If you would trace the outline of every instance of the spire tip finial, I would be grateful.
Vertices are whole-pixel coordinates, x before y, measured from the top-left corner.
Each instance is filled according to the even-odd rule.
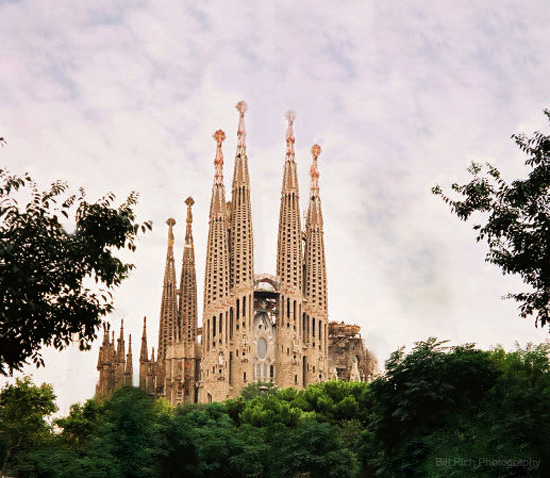
[[[311,196],[315,196],[319,194],[319,185],[318,181],[319,177],[319,172],[317,167],[317,163],[318,157],[321,152],[321,148],[318,144],[314,144],[311,150],[313,157],[313,162],[310,169],[311,183]]]
[[[213,134],[213,137],[218,144],[220,144],[225,140],[226,136],[223,130],[219,129]]]
[[[290,109],[285,113],[285,118],[292,124],[294,121],[296,117],[296,114],[294,110]]]
[[[287,150],[287,155],[294,155],[294,145],[295,139],[293,127],[293,123],[296,117],[296,114],[293,109],[286,111],[285,116],[288,121],[288,126],[286,134]]]
[[[222,142],[225,140],[226,136],[223,130],[219,129],[214,133],[213,137],[217,143],[216,154],[214,162],[215,166],[215,183],[221,183],[223,174],[223,161]]]
[[[239,112],[239,121],[237,134],[238,140],[238,147],[243,149],[247,146],[245,144],[246,134],[244,122],[244,114],[247,110],[247,105],[245,101],[240,101],[236,106],[236,108]]]
[[[320,155],[322,151],[321,147],[317,144],[314,144],[311,150],[312,153],[315,159],[317,159],[319,155]]]
[[[246,111],[248,108],[247,103],[243,100],[242,100],[238,102],[235,107],[239,112],[242,117]]]
[[[174,240],[173,227],[176,223],[175,219],[171,218],[167,219],[166,223],[169,227],[168,238],[168,245],[170,252],[172,249],[174,244]]]
[[[191,233],[191,225],[193,221],[192,209],[191,209],[195,202],[191,196],[190,196],[186,198],[185,203],[187,206],[187,213],[186,222],[187,226],[186,235],[186,240],[188,240]]]

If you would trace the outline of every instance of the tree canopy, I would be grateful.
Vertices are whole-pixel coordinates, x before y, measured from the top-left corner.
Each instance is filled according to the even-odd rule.
[[[547,442],[550,435],[550,344],[532,345],[508,353],[502,349],[480,350],[469,344],[452,347],[442,341],[430,339],[416,344],[412,351],[397,350],[386,363],[386,374],[369,383],[334,381],[311,385],[303,390],[287,388],[243,396],[220,403],[186,405],[173,407],[164,399],[156,399],[138,388],[121,388],[105,401],[90,400],[72,407],[68,416],[57,420],[50,426],[47,419],[54,407],[51,389],[45,385],[36,387],[27,380],[9,386],[0,393],[0,454],[8,474],[18,478],[142,478],[252,478],[314,477],[359,478],[376,476],[386,478],[511,477],[523,476],[550,477],[550,459],[547,452]],[[5,460],[7,442],[11,448],[9,460]]]
[[[0,476],[4,476],[8,464],[15,453],[27,450],[35,446],[43,444],[51,432],[51,428],[46,418],[56,411],[55,396],[51,386],[44,384],[37,386],[32,383],[28,376],[21,379],[17,379],[15,384],[8,384],[0,393],[0,437],[4,443],[3,453],[0,446]]]
[[[550,324],[550,136],[536,131],[531,138],[521,134],[512,136],[518,146],[528,157],[525,162],[530,171],[525,179],[517,179],[511,182],[506,181],[499,170],[489,164],[481,165],[473,162],[469,169],[473,179],[468,183],[461,185],[455,183],[450,188],[462,198],[454,199],[443,192],[440,186],[433,187],[433,193],[442,197],[457,217],[466,221],[475,213],[482,213],[484,220],[474,224],[473,228],[477,231],[477,241],[485,241],[490,248],[485,260],[500,267],[503,273],[517,275],[530,287],[531,291],[510,293],[506,296],[519,302],[519,310],[522,317],[535,316],[535,326],[543,326]],[[546,117],[550,120],[550,110],[545,110]]]
[[[50,345],[58,349],[63,348],[76,336],[81,349],[89,348],[105,315],[113,309],[111,292],[127,276],[133,265],[122,261],[115,253],[124,248],[134,251],[137,234],[151,228],[151,222],[137,223],[134,209],[139,195],[133,191],[117,208],[114,194],[110,193],[96,202],[88,202],[83,189],[71,194],[66,183],[56,182],[42,191],[28,174],[18,177],[0,168],[0,298],[0,374],[5,374],[21,368],[29,359],[38,365],[42,365],[41,348]],[[69,232],[66,227],[73,220],[74,232]]]

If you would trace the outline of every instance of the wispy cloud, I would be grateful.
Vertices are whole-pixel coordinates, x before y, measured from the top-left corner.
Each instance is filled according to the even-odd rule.
[[[522,157],[509,139],[511,133],[545,128],[541,111],[547,105],[550,64],[546,47],[550,39],[546,25],[550,10],[546,1],[532,2],[528,7],[518,2],[365,2],[323,3],[278,1],[242,2],[63,2],[31,1],[0,2],[0,131],[10,144],[0,152],[2,164],[16,171],[30,170],[42,183],[63,177],[75,186],[84,186],[92,197],[113,190],[121,196],[134,188],[142,193],[139,214],[154,221],[156,229],[141,240],[135,259],[139,267],[117,296],[116,322],[124,315],[128,330],[139,337],[142,315],[148,315],[153,335],[158,317],[166,235],[164,220],[175,216],[181,246],[185,196],[195,196],[195,235],[200,289],[202,279],[208,206],[214,158],[213,130],[225,128],[226,181],[229,185],[236,142],[237,115],[232,106],[243,97],[249,104],[247,123],[256,249],[256,270],[273,272],[284,144],[284,112],[289,106],[297,111],[296,129],[302,203],[305,208],[311,145],[318,141],[324,149],[320,159],[321,189],[326,228],[331,319],[360,323],[370,346],[382,361],[396,346],[431,336],[488,344],[545,339],[546,333],[517,318],[515,305],[499,298],[519,284],[483,262],[484,252],[467,225],[460,224],[430,192],[431,185],[467,179],[465,168],[471,160],[491,161],[512,176],[522,174]],[[59,373],[59,355],[52,352],[44,379],[53,380],[65,403],[92,395],[96,355],[81,356],[81,375],[89,378],[81,396],[70,396],[67,372]]]

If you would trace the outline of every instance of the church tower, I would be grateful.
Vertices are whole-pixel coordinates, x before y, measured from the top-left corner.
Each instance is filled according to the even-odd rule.
[[[306,386],[306,369],[309,365],[306,356],[302,355],[301,344],[302,289],[303,260],[302,251],[302,232],[300,222],[299,190],[295,157],[295,139],[293,125],[296,114],[290,110],[286,115],[288,126],[286,134],[286,155],[284,167],[279,220],[276,273],[280,281],[280,299],[279,314],[277,326],[277,385],[281,387],[300,386]]]
[[[323,226],[323,221],[319,191],[319,183],[318,158],[321,152],[320,146],[316,144],[312,147],[313,161],[310,171],[311,179],[311,187],[305,227],[304,278],[304,311],[302,331],[302,341],[307,347],[310,364],[306,364],[306,383],[328,380],[328,320],[326,267]]]
[[[194,201],[192,197],[188,197],[185,202],[187,207],[186,230],[180,282],[180,287],[178,292],[179,298],[178,321],[180,333],[179,340],[183,342],[187,345],[186,356],[195,356],[195,345],[197,337],[197,287],[194,244],[192,232],[192,225],[193,221],[192,208]]]
[[[181,394],[181,399],[186,402],[198,402],[196,386],[197,376],[199,372],[199,364],[200,352],[197,341],[198,332],[197,317],[197,288],[194,244],[192,232],[192,225],[193,221],[192,208],[194,201],[192,197],[188,197],[185,201],[187,208],[185,239],[179,293],[179,307],[178,312],[179,316],[180,340],[177,356],[178,362],[176,367],[183,369],[180,386],[183,393],[178,393],[178,400]]]
[[[96,386],[96,390],[95,397],[100,400],[108,399],[114,391],[123,387],[132,385],[133,372],[132,368],[133,366],[131,336],[129,336],[128,354],[125,350],[124,329],[124,321],[122,318],[119,337],[116,341],[117,345],[115,348],[115,340],[114,331],[110,334],[110,326],[106,325],[104,327],[103,341],[100,348],[97,368],[100,373],[99,381]]]
[[[226,398],[228,391],[228,382],[225,377],[228,372],[227,334],[228,310],[232,305],[232,298],[230,292],[230,265],[228,212],[225,197],[225,189],[223,179],[223,160],[222,143],[225,139],[225,133],[221,130],[217,130],[213,136],[216,142],[215,173],[210,206],[204,292],[201,379],[203,386],[200,392],[200,402],[220,401]]]
[[[175,269],[174,252],[173,254],[174,238],[173,227],[176,223],[175,219],[170,218],[165,222],[168,226],[168,243],[161,304],[158,352],[158,359],[161,360],[165,357],[167,347],[175,342],[179,335],[177,319],[178,314],[177,307],[177,287]]]
[[[139,387],[148,393],[154,393],[154,386],[152,372],[152,363],[149,358],[149,354],[147,340],[147,334],[146,317],[144,317],[143,322],[143,331],[142,333],[141,344],[139,366]]]
[[[246,102],[240,101],[236,106],[238,113],[237,144],[232,180],[230,201],[226,201],[223,172],[224,158],[222,149],[225,133],[220,129],[213,134],[216,145],[207,237],[202,318],[201,328],[198,323],[196,264],[193,233],[193,197],[186,198],[186,221],[179,289],[177,285],[174,255],[174,219],[168,219],[168,241],[159,320],[158,349],[149,355],[145,317],[139,359],[139,387],[157,397],[163,396],[173,404],[221,401],[238,396],[245,386],[260,382],[271,382],[278,387],[304,388],[310,384],[337,378],[344,380],[369,380],[376,372],[376,360],[363,344],[359,326],[328,321],[327,280],[323,218],[320,195],[318,160],[322,149],[316,143],[312,148],[311,183],[306,214],[301,216],[297,168],[295,154],[294,111],[287,112],[286,146],[280,202],[275,274],[255,272],[250,180],[245,125]],[[122,322],[118,345],[109,327],[105,328],[98,364],[100,377],[96,394],[97,398],[106,398],[114,390],[132,382],[132,363],[131,338],[125,355],[124,326]]]
[[[114,344],[110,340],[110,328],[108,325],[104,325],[103,341],[99,353],[97,368],[99,372],[99,380],[96,386],[96,398],[101,399],[107,398],[114,389],[115,385],[115,369],[114,365],[115,359],[115,353]]]
[[[251,350],[250,340],[253,315],[254,274],[254,252],[251,211],[250,187],[244,118],[247,107],[245,101],[240,101],[236,106],[239,116],[237,135],[238,139],[233,175],[230,220],[231,282],[234,301],[229,311],[229,321],[227,333],[229,340],[227,381],[230,389],[230,397],[233,389],[239,390],[253,379],[253,372],[249,358]]]
[[[174,241],[174,237],[173,228],[176,223],[174,219],[170,218],[165,222],[168,226],[168,243],[162,294],[160,315],[159,338],[157,354],[157,362],[154,366],[155,372],[155,383],[156,389],[155,393],[160,396],[164,394],[165,365],[164,364],[168,347],[176,343],[179,336],[178,323],[177,290],[174,255],[173,251]]]

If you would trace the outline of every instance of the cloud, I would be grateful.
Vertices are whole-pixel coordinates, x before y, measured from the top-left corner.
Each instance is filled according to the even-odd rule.
[[[226,187],[229,193],[238,118],[233,105],[243,97],[250,106],[246,117],[257,272],[275,270],[276,233],[284,151],[285,110],[296,109],[296,141],[303,209],[307,204],[311,144],[321,143],[320,172],[328,264],[330,318],[360,323],[368,343],[382,362],[397,346],[435,335],[458,343],[474,341],[485,346],[546,338],[546,333],[517,318],[516,304],[499,298],[520,284],[484,262],[484,251],[467,224],[459,223],[430,191],[431,185],[467,181],[466,167],[471,160],[492,162],[511,178],[524,173],[523,158],[509,138],[513,132],[547,130],[541,111],[547,105],[550,64],[546,49],[550,37],[545,24],[550,8],[546,2],[534,2],[528,9],[512,2],[363,2],[326,3],[271,1],[229,3],[218,1],[190,4],[174,1],[66,3],[28,1],[0,3],[0,110],[0,132],[10,145],[0,151],[2,164],[17,172],[29,169],[42,184],[61,178],[97,197],[112,189],[121,198],[131,190],[141,191],[140,217],[154,220],[154,231],[141,239],[134,259],[138,267],[116,296],[115,327],[123,316],[137,346],[143,315],[148,316],[151,343],[157,326],[166,243],[166,217],[176,217],[176,249],[181,253],[184,219],[183,201],[189,194],[195,198],[194,223],[199,294],[202,298],[207,217],[215,148],[211,135],[218,127],[225,130]],[[71,395],[69,374],[95,378],[96,352],[80,356],[49,353],[49,369],[36,373],[41,380],[53,380],[65,411],[71,401],[91,396],[94,386],[82,386],[80,396]],[[71,371],[58,364],[68,361],[81,361]]]

